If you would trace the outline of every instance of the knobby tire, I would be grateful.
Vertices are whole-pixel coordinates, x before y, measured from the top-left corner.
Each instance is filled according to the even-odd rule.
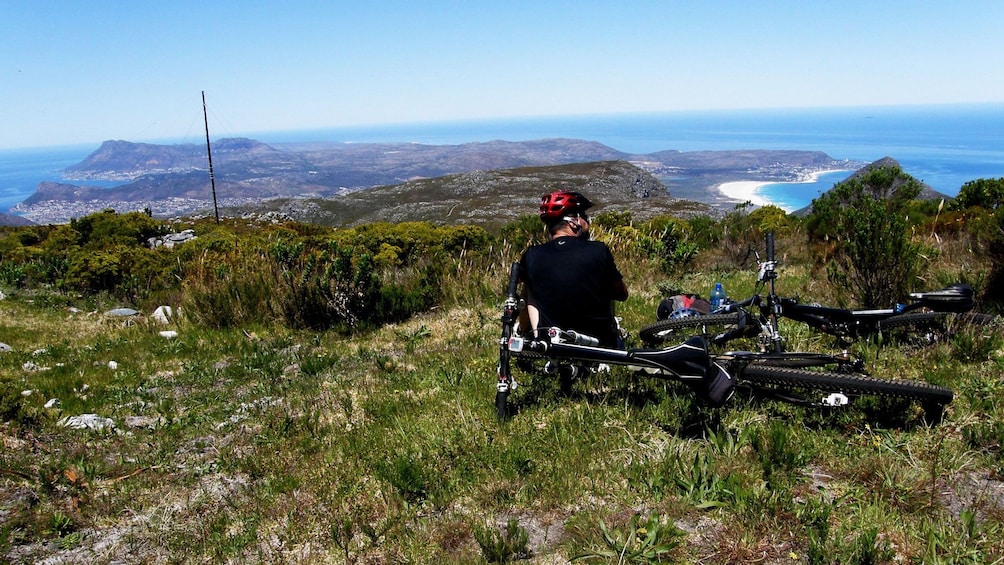
[[[837,392],[856,395],[872,395],[905,399],[944,405],[952,401],[954,394],[951,389],[923,382],[886,380],[853,374],[825,372],[752,363],[740,370],[740,379],[759,386],[799,387],[827,392]]]
[[[680,336],[702,335],[706,336],[719,334],[730,328],[736,327],[739,322],[739,313],[733,312],[731,313],[703,315],[672,319],[661,320],[643,328],[639,331],[639,336],[645,343],[655,345],[670,341],[681,341]],[[677,332],[677,330],[697,330],[688,332]]]
[[[951,340],[957,334],[974,331],[994,324],[998,317],[991,315],[971,312],[958,314],[945,312],[921,312],[897,315],[882,321],[877,328],[881,331],[888,331],[897,330],[909,332],[919,332],[925,329],[930,330],[933,336]]]
[[[887,330],[897,328],[913,328],[926,326],[930,326],[936,323],[940,325],[942,321],[948,318],[951,314],[944,312],[920,312],[918,313],[910,313],[893,316],[884,320],[879,323],[879,330]]]
[[[508,410],[508,401],[509,391],[505,392],[496,392],[495,404],[498,420],[505,420],[509,417]]]
[[[497,368],[497,379],[495,404],[498,420],[505,420],[509,417],[508,400],[514,381],[511,375],[511,354],[508,343],[513,334],[514,328],[518,318],[518,297],[517,293],[519,269],[519,263],[515,262],[511,264],[506,290],[506,300],[503,307],[501,335],[499,343],[499,362]]]

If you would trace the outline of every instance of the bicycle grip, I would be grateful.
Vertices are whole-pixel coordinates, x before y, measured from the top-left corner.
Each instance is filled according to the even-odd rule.
[[[519,262],[515,262],[511,265],[507,289],[507,298],[516,298],[517,287],[519,278]]]
[[[773,232],[768,232],[766,235],[766,260],[770,262],[775,261],[775,255],[774,236]]]

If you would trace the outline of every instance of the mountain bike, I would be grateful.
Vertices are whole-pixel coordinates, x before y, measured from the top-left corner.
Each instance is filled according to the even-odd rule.
[[[536,362],[544,361],[543,374],[577,377],[598,372],[606,365],[626,366],[639,375],[678,381],[688,385],[703,399],[717,406],[724,405],[736,390],[744,390],[756,395],[808,406],[844,406],[861,395],[882,396],[922,402],[927,407],[939,409],[952,401],[954,394],[951,389],[921,382],[879,379],[863,374],[860,362],[846,354],[832,355],[815,353],[746,351],[709,353],[707,342],[702,336],[693,336],[681,343],[667,348],[632,348],[624,350],[599,347],[596,338],[560,328],[544,328],[527,337],[514,332],[520,304],[516,292],[518,281],[518,265],[512,266],[503,309],[495,406],[499,419],[509,418],[509,395],[517,386],[511,370],[513,357],[527,373],[537,372]]]
[[[913,293],[909,295],[912,302],[883,309],[848,309],[801,303],[795,298],[779,296],[774,289],[777,275],[773,233],[766,234],[766,257],[762,262],[757,252],[758,273],[754,294],[742,301],[729,302],[705,315],[690,309],[669,310],[662,304],[660,311],[666,317],[639,330],[639,337],[648,345],[656,345],[667,341],[680,340],[682,335],[703,334],[715,345],[721,345],[740,337],[757,337],[762,351],[784,351],[784,338],[779,329],[778,320],[783,317],[806,324],[815,329],[834,336],[842,345],[859,338],[884,335],[900,329],[931,342],[968,326],[987,326],[995,320],[994,316],[970,312],[974,304],[972,287],[964,284],[954,284],[937,291]]]

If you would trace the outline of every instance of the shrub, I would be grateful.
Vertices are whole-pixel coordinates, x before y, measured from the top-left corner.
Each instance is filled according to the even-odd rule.
[[[603,228],[612,230],[617,227],[628,226],[632,225],[632,215],[630,211],[607,211],[596,214],[592,219],[592,223]]]
[[[897,167],[875,167],[862,175],[836,185],[833,189],[813,201],[812,212],[807,219],[809,241],[832,241],[834,255],[828,267],[828,274],[831,282],[850,291],[864,308],[887,306],[903,298],[912,286],[918,268],[919,250],[911,241],[907,231],[908,213],[911,201],[920,193],[921,184]]]
[[[509,519],[503,531],[493,526],[474,526],[474,536],[486,561],[490,563],[507,563],[511,561],[530,558],[530,552],[528,548],[529,536],[525,529],[521,527],[515,519]]]
[[[652,231],[652,236],[640,238],[639,245],[641,251],[649,257],[658,261],[661,270],[668,275],[679,269],[687,266],[698,253],[698,245],[691,240],[688,231],[688,225],[684,220],[660,219],[650,222],[649,227]]]
[[[987,255],[991,262],[991,270],[987,286],[985,299],[989,302],[1000,304],[1004,303],[1004,209],[997,211],[993,216],[992,227],[986,246]]]
[[[989,211],[994,211],[1004,205],[1004,177],[995,179],[978,179],[964,183],[952,204],[952,209],[961,210],[975,207],[979,207]]]
[[[520,217],[517,221],[507,224],[500,229],[499,234],[499,239],[511,242],[515,246],[520,248],[535,244],[544,242],[546,238],[545,228],[539,217],[535,215],[525,215]]]
[[[101,248],[111,244],[144,245],[149,238],[168,233],[168,229],[162,222],[154,219],[148,215],[138,212],[131,212],[119,215],[112,210],[107,210],[78,219],[71,219],[70,228],[77,233],[79,237],[78,241],[81,246],[90,246],[96,248]]]
[[[739,204],[721,220],[721,248],[734,266],[745,265],[753,255],[754,251],[762,250],[766,233],[771,232],[785,234],[794,229],[795,221],[781,209],[772,205],[752,209],[750,202]]]
[[[12,382],[5,380],[0,380],[0,422],[14,422],[25,428],[33,428],[38,426],[41,420],[39,408],[29,403],[21,393],[21,389]]]

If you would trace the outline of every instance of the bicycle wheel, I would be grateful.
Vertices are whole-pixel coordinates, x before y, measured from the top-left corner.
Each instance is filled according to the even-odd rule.
[[[497,412],[497,418],[500,420],[505,420],[509,417],[508,408],[508,401],[509,391],[504,392],[497,392],[495,400],[495,404]]]
[[[822,353],[790,352],[780,352],[776,353],[762,353],[757,355],[756,363],[777,367],[794,368],[823,367],[830,367],[827,372],[844,373],[853,373],[860,372],[863,365],[862,360],[846,355],[842,356]]]
[[[945,405],[952,401],[954,394],[951,389],[923,382],[887,380],[852,374],[814,371],[810,370],[775,366],[758,363],[751,363],[739,371],[739,378],[755,385],[807,388],[827,392],[837,392],[856,395],[871,395],[906,399]]]
[[[931,342],[941,339],[949,339],[957,334],[969,331],[974,331],[994,324],[998,317],[991,315],[971,312],[958,314],[943,312],[922,312],[897,315],[880,322],[878,329],[883,332],[897,330],[918,335]]]
[[[698,335],[706,336],[715,335],[736,327],[739,322],[740,313],[732,312],[733,313],[691,316],[681,318],[661,320],[642,328],[639,332],[639,336],[645,344],[656,345],[669,341],[681,341],[687,337]]]
[[[1001,318],[994,315],[979,313],[970,312],[953,315],[946,323],[950,334],[960,333],[966,331],[974,331],[1000,323]]]
[[[947,319],[950,314],[945,312],[919,312],[896,315],[882,321],[878,324],[878,328],[883,331],[898,328],[905,328],[920,329],[932,327],[936,325],[941,325]]]

